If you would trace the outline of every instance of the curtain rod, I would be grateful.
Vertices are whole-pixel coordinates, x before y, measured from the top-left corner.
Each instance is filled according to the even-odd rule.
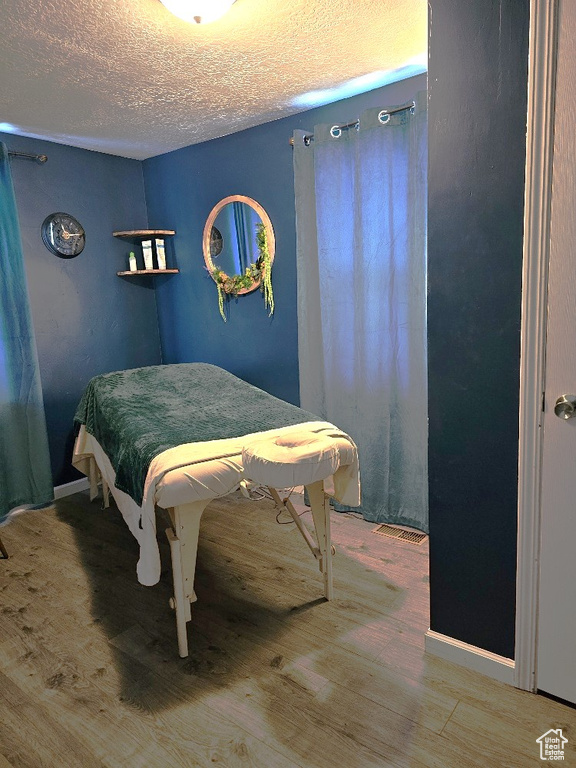
[[[7,155],[14,157],[19,157],[33,160],[41,164],[45,163],[48,159],[47,155],[43,154],[33,154],[22,152],[9,150]]]
[[[381,110],[378,116],[380,119],[384,116],[391,115],[401,112],[415,109],[415,101],[412,101],[400,106],[392,108],[385,108]],[[332,126],[331,133],[334,131],[341,131],[342,129],[359,126],[360,120],[358,119],[354,121],[342,124]],[[314,134],[308,134],[303,137],[304,144],[308,145],[314,138]],[[290,145],[294,147],[294,139],[292,136],[289,140]]]

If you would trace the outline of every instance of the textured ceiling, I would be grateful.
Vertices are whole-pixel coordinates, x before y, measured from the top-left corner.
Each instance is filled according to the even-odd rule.
[[[211,24],[193,25],[177,19],[155,0],[2,0],[0,18],[0,130],[43,138],[80,147],[142,159],[283,117],[315,105],[296,100],[309,92],[329,88],[372,73],[392,73],[413,64],[425,66],[427,35],[427,0],[237,0],[225,17]],[[325,97],[325,101],[344,97],[336,92]]]

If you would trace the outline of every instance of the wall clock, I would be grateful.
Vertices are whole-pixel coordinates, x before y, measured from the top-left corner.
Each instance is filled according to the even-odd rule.
[[[85,244],[85,232],[81,224],[72,216],[66,213],[60,212],[48,215],[42,224],[41,231],[42,239],[46,247],[53,253],[59,257],[68,259],[78,256],[84,248]]]

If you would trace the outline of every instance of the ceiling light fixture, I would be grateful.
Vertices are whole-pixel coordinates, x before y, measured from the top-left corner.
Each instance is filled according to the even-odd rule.
[[[229,9],[236,0],[159,0],[172,14],[185,21],[205,24],[216,20],[223,16]]]

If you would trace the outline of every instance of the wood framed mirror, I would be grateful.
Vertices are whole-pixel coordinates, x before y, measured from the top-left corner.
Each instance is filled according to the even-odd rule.
[[[249,293],[260,287],[266,272],[271,270],[275,252],[275,237],[271,221],[263,207],[253,199],[242,195],[231,195],[218,202],[211,211],[206,221],[203,234],[203,251],[206,268],[223,294],[236,296]]]

